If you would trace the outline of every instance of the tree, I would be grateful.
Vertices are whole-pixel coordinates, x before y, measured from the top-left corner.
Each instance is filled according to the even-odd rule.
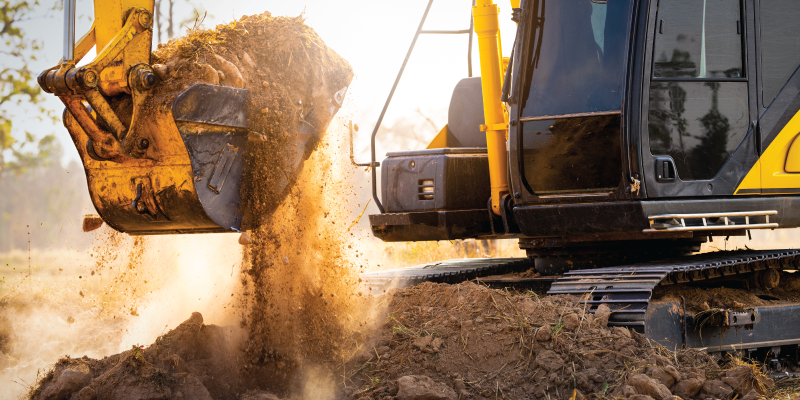
[[[36,82],[37,73],[30,70],[29,63],[36,60],[36,56],[41,50],[41,43],[36,40],[30,40],[18,24],[32,19],[46,17],[49,12],[58,8],[58,3],[44,9],[38,2],[0,0],[0,54],[5,59],[0,68],[0,176],[10,171],[18,172],[30,167],[38,165],[50,159],[49,154],[53,152],[55,144],[55,138],[53,134],[38,137],[30,132],[25,131],[23,137],[14,137],[12,133],[15,116],[9,110],[10,105],[26,103],[25,107],[37,107],[39,120],[54,119],[52,113],[42,105],[44,94]],[[43,11],[44,15],[38,13]]]
[[[162,33],[166,35],[166,41],[174,39],[176,26],[174,16],[174,8],[176,4],[176,0],[155,0],[154,5],[154,19],[155,23],[154,28],[157,43],[162,43]],[[194,22],[199,20],[202,15],[203,17],[206,13],[201,5],[196,4],[189,0],[185,0],[193,10],[193,15],[181,21],[177,27],[179,29],[189,26]],[[167,11],[162,12],[163,8]]]

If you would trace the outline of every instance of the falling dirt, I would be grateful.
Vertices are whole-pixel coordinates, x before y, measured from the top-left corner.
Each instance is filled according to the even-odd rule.
[[[272,17],[269,11],[259,15],[245,16],[239,20],[210,29],[194,28],[185,36],[160,45],[153,53],[154,70],[160,81],[149,102],[149,107],[169,107],[175,97],[195,84],[201,83],[248,89],[250,104],[248,123],[250,130],[242,197],[250,201],[245,205],[245,225],[255,227],[264,222],[281,202],[302,168],[302,163],[317,146],[342,102],[354,74],[350,65],[323,42],[313,29],[305,25],[303,17]]]

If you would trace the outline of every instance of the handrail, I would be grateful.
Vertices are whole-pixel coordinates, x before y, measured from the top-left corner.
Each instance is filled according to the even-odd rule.
[[[380,200],[377,191],[377,168],[381,165],[376,160],[376,137],[384,117],[406,67],[420,34],[469,34],[468,65],[468,71],[470,78],[472,75],[472,40],[474,29],[474,21],[470,14],[470,28],[467,30],[447,31],[435,30],[423,30],[424,25],[434,0],[429,0],[417,30],[389,94],[371,135],[371,162],[365,166],[371,166],[372,184],[372,195],[375,202],[381,213],[385,213],[385,209]],[[471,2],[474,6],[474,0]]]

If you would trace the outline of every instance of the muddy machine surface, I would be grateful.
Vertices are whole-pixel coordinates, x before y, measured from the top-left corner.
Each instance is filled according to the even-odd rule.
[[[787,1],[729,0],[716,1],[692,0],[525,0],[511,3],[517,30],[511,57],[504,60],[498,47],[498,6],[489,0],[478,0],[473,9],[474,30],[480,44],[481,78],[464,78],[453,91],[447,124],[425,150],[389,153],[380,164],[381,188],[372,191],[382,213],[369,216],[374,236],[389,241],[515,238],[528,255],[526,259],[460,260],[364,275],[377,290],[391,281],[409,284],[425,281],[451,282],[535,267],[550,294],[575,293],[592,310],[605,303],[612,309],[611,324],[635,328],[668,347],[708,347],[711,352],[736,351],[763,352],[775,360],[788,355],[795,363],[800,330],[797,299],[773,297],[796,277],[800,255],[796,250],[745,251],[696,254],[710,236],[748,236],[752,230],[800,227],[800,75],[795,73],[800,63],[800,37],[790,22],[800,16],[800,3]],[[768,306],[720,310],[721,317],[703,325],[670,288],[679,287],[736,287],[774,301]],[[424,18],[416,37],[424,33]]]

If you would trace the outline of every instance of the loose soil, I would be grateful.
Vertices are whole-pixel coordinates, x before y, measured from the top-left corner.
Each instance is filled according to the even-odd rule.
[[[277,207],[286,194],[286,190],[276,191],[282,181],[294,182],[299,171],[291,163],[300,125],[308,125],[317,133],[301,152],[306,159],[324,135],[343,98],[335,98],[338,92],[343,97],[353,77],[353,70],[346,61],[327,46],[315,31],[306,25],[302,17],[272,17],[269,11],[258,15],[244,16],[239,20],[210,29],[194,28],[187,35],[159,45],[152,55],[153,66],[159,81],[146,107],[169,107],[176,96],[195,84],[201,83],[247,89],[250,93],[249,125],[251,132],[243,188],[243,198],[250,200],[245,206],[245,225],[257,226]]]
[[[684,398],[725,398],[731,394],[750,399],[767,394],[774,383],[760,373],[758,367],[735,360],[722,366],[717,359],[700,350],[682,350],[675,353],[651,343],[641,335],[623,328],[607,326],[609,311],[604,305],[596,314],[587,314],[575,296],[538,297],[534,292],[522,293],[492,289],[472,283],[453,285],[425,283],[419,286],[396,291],[386,295],[389,312],[384,324],[373,333],[372,340],[351,363],[352,372],[349,377],[354,384],[347,392],[351,398],[394,398],[414,384],[402,381],[404,376],[425,376],[449,389],[447,398],[485,398],[538,399],[582,397],[669,398],[674,395]]]
[[[670,351],[625,328],[607,326],[609,311],[604,305],[596,314],[587,314],[575,296],[541,297],[532,292],[509,292],[469,282],[455,285],[426,283],[370,299],[371,306],[383,310],[384,318],[366,325],[357,347],[330,383],[334,388],[328,399],[512,399],[595,398],[664,399],[790,398],[784,384],[780,389],[754,365],[735,359],[720,360],[701,350]],[[145,349],[137,348],[102,360],[82,359],[62,359],[46,377],[32,399],[56,398],[51,394],[93,393],[99,398],[129,399],[184,398],[242,399],[323,398],[288,392],[274,377],[278,376],[302,387],[309,375],[293,376],[289,359],[271,359],[272,371],[253,380],[253,375],[235,373],[243,364],[250,367],[248,352],[230,346],[236,329],[204,325],[198,313]],[[286,353],[287,349],[277,349],[273,354]]]
[[[707,287],[715,284],[711,283],[705,287],[685,285],[685,284],[657,287],[653,294],[653,301],[673,301],[680,302],[685,300],[687,313],[696,313],[714,309],[739,311],[751,308],[800,302],[800,273],[780,272],[780,283],[778,287],[770,291],[752,291],[741,288],[735,288],[735,286],[746,286],[750,282],[728,282],[726,287]]]

